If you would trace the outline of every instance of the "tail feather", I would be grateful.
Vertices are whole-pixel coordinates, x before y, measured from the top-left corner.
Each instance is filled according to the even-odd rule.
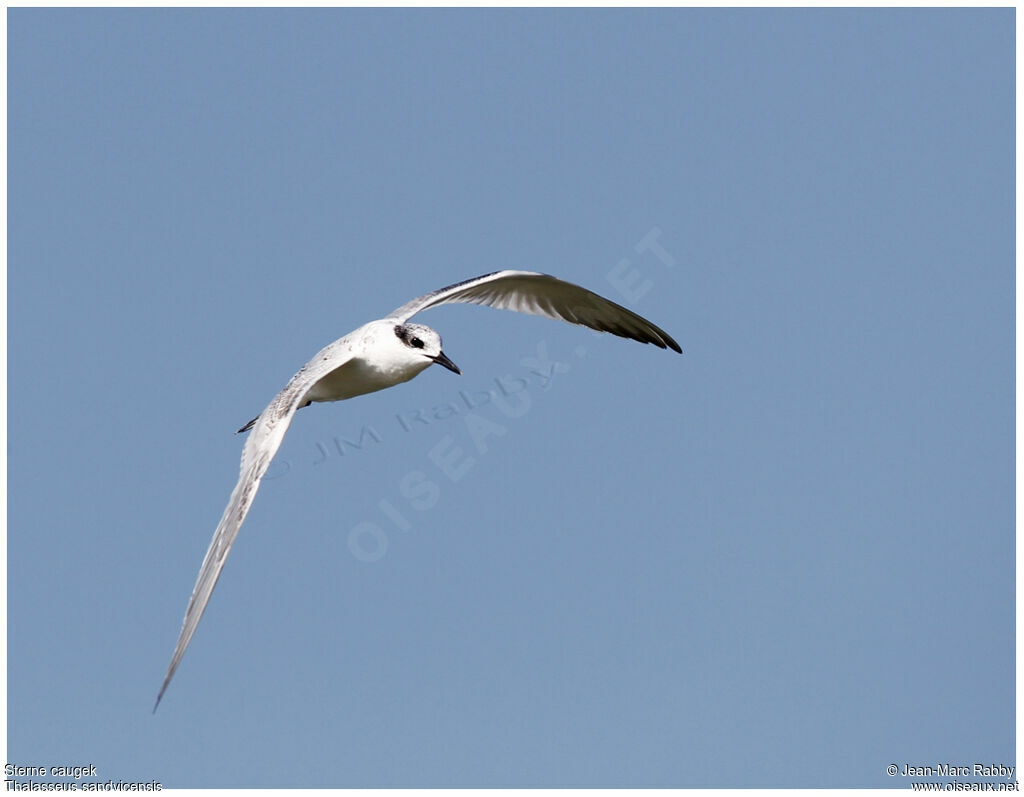
[[[237,430],[235,434],[246,432],[252,429],[259,417],[259,415],[251,420],[241,428]]]

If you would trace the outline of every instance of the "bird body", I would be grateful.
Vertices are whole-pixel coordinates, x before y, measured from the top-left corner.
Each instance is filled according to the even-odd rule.
[[[413,351],[395,332],[395,323],[389,320],[379,320],[368,323],[325,348],[314,358],[323,361],[346,360],[313,384],[306,395],[311,402],[328,402],[342,400],[387,388],[410,380],[432,364],[432,360]],[[435,354],[440,354],[440,337],[433,333],[437,341],[436,350],[430,349]],[[357,352],[374,352],[371,358]],[[418,325],[405,325],[423,330],[429,329]],[[428,333],[421,333],[423,337],[429,338]]]
[[[407,322],[417,312],[446,303],[466,301],[565,321],[681,352],[680,347],[667,333],[636,314],[581,287],[544,274],[506,270],[460,282],[410,301],[382,319],[371,321],[325,347],[303,366],[260,414],[239,430],[251,431],[243,449],[239,477],[203,561],[189,603],[172,659],[154,706],[155,712],[190,642],[222,570],[224,563],[269,465],[277,451],[296,411],[315,402],[338,401],[381,390],[410,380],[434,363],[460,374],[458,367],[443,353],[440,335],[430,327]]]

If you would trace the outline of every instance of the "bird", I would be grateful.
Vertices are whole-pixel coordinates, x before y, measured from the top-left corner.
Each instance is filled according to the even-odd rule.
[[[443,351],[441,337],[434,329],[408,321],[419,312],[448,303],[471,303],[559,320],[682,353],[679,344],[666,332],[639,315],[580,286],[543,273],[517,270],[502,270],[459,282],[413,299],[381,319],[367,323],[323,348],[291,378],[261,413],[236,432],[250,432],[242,451],[239,477],[204,558],[190,598],[174,652],[154,706],[155,713],[189,645],[267,468],[278,450],[297,410],[313,403],[338,401],[385,389],[410,380],[430,366],[436,364],[461,375],[461,371]]]

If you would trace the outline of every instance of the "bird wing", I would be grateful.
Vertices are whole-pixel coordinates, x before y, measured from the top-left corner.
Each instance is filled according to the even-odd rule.
[[[308,391],[320,378],[351,359],[347,336],[324,348],[288,382],[256,420],[242,452],[240,475],[205,556],[187,608],[175,650],[154,707],[155,712],[189,644],[211,596],[229,553],[259,487],[261,480],[278,449],[297,409]]]
[[[402,323],[423,310],[450,302],[471,303],[536,315],[589,327],[604,332],[681,352],[679,344],[663,330],[637,314],[580,286],[541,273],[513,270],[502,270],[454,284],[417,298],[396,309],[388,317]]]

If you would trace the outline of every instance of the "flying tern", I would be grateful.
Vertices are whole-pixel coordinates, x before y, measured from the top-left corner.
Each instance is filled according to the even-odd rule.
[[[380,320],[371,321],[323,348],[291,378],[260,415],[237,431],[251,431],[243,448],[239,478],[211,541],[189,601],[172,658],[154,706],[156,710],[190,642],[224,566],[225,561],[271,461],[277,451],[296,411],[315,402],[338,401],[381,390],[408,381],[436,362],[459,375],[461,371],[442,351],[441,337],[433,328],[408,322],[418,312],[447,303],[472,303],[564,321],[682,353],[678,344],[666,332],[635,313],[577,285],[540,273],[505,269],[454,284],[412,300]]]

